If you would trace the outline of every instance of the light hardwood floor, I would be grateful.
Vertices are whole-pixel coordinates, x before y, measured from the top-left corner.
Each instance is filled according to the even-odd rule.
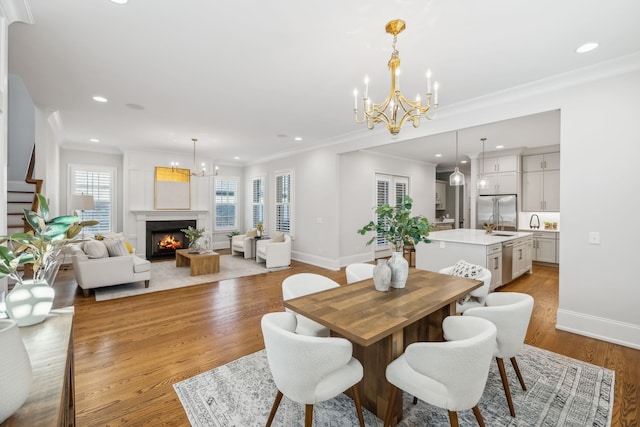
[[[116,426],[120,425],[187,426],[188,420],[173,388],[172,384],[264,348],[260,327],[260,319],[266,312],[282,311],[281,281],[292,273],[309,272],[324,274],[342,284],[346,284],[344,269],[332,271],[293,261],[291,269],[197,286],[96,303],[94,296],[83,298],[75,283],[72,270],[61,271],[56,282],[56,307],[74,305],[76,312],[74,323],[76,413],[78,426]],[[558,299],[558,268],[535,265],[533,275],[526,275],[499,290],[530,293],[536,301],[526,343],[615,370],[615,394],[612,426],[638,426],[640,419],[640,408],[638,403],[640,379],[640,351],[557,330],[555,324]]]

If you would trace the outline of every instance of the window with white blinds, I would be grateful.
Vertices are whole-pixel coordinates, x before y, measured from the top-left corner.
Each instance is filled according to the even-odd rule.
[[[214,181],[215,195],[214,199],[215,211],[215,230],[237,229],[237,179],[233,178],[229,178],[215,177]]]
[[[254,178],[252,182],[252,227],[255,228],[259,222],[264,222],[264,198],[265,194],[264,185],[264,177]]]
[[[376,207],[386,204],[393,206],[397,205],[401,202],[403,197],[408,194],[409,178],[405,177],[381,174],[376,174]],[[387,246],[389,242],[378,234],[376,245],[379,247]],[[383,219],[376,215],[375,221],[379,222]]]
[[[286,172],[284,173],[280,173],[275,176],[275,208],[276,230],[287,233],[291,233],[293,228],[292,207],[292,172]]]
[[[71,165],[69,174],[71,183],[68,200],[72,205],[73,195],[92,195],[94,198],[94,209],[90,210],[78,211],[78,214],[83,221],[90,220],[95,220],[99,222],[97,226],[86,227],[82,230],[87,234],[94,234],[105,233],[114,231],[115,217],[115,168],[105,168],[90,166]],[[70,206],[68,210],[78,209],[74,206]]]

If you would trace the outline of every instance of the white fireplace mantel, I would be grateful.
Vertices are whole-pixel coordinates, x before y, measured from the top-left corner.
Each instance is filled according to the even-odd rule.
[[[191,220],[197,220],[197,228],[206,228],[208,221],[209,211],[203,210],[131,210],[131,213],[135,215],[136,232],[137,240],[136,254],[144,258],[146,253],[146,222],[151,221]]]

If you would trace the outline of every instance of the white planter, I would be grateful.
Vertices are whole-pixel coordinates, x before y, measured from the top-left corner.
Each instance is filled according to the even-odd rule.
[[[6,297],[6,309],[9,317],[17,323],[19,327],[28,326],[39,323],[45,320],[51,310],[55,293],[54,289],[48,285],[46,281],[34,282],[30,280],[26,280],[21,284],[16,284]]]
[[[392,256],[389,260],[388,263],[391,270],[391,287],[396,288],[404,288],[408,277],[408,262],[404,257],[402,251],[393,252]]]
[[[33,378],[30,362],[16,322],[8,319],[0,319],[0,347],[1,351],[0,364],[0,424],[19,409],[26,400],[29,394]]]

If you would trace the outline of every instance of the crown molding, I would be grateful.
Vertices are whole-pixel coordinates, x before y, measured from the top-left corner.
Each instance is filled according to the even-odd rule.
[[[21,22],[27,24],[33,24],[34,22],[33,16],[29,4],[27,0],[0,0],[0,15],[5,17],[7,20],[7,24],[9,25],[15,22]]]

